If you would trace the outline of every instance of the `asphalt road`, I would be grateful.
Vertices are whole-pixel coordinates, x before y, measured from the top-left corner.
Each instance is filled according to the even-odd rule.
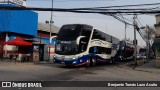
[[[57,64],[43,64],[23,63],[19,63],[15,64],[12,62],[1,62],[0,65],[0,81],[160,81],[160,73],[158,72],[151,72],[140,70],[133,69],[129,66],[128,66],[127,62],[123,63],[109,64],[103,65],[99,65],[95,67],[87,68],[83,67],[66,67],[65,65]],[[26,90],[51,90],[82,90],[80,89],[87,90],[102,90],[106,89],[105,87],[93,87],[95,88],[89,87],[77,87],[79,88],[73,87],[56,87],[52,88],[7,88],[2,88],[5,90],[15,90],[19,89]],[[108,88],[107,89],[116,90],[129,90],[127,89],[133,90],[137,89],[142,90],[151,90],[149,89],[155,90],[159,90],[159,88],[150,88],[142,87],[144,88],[137,87],[125,88],[119,87],[121,88],[115,87],[117,88],[110,87],[106,87]]]

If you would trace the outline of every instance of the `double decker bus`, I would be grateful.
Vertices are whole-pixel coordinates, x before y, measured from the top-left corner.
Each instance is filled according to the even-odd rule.
[[[132,60],[133,59],[135,50],[134,49],[134,45],[130,42],[128,42],[124,40],[122,40],[121,42],[120,40],[119,49],[117,54],[117,58],[119,61],[123,61]]]
[[[115,56],[119,48],[119,39],[116,38],[103,32],[93,28],[94,27],[89,25],[83,24],[66,24],[68,25],[63,25],[60,29],[60,30],[57,36],[55,53],[54,58],[54,63],[59,63],[63,64],[76,66],[83,65],[90,66],[94,66],[98,63],[103,63],[107,62],[112,63],[115,61]]]

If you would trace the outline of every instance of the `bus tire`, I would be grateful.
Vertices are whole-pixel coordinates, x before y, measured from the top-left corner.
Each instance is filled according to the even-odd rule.
[[[94,67],[96,64],[96,59],[92,59],[91,62],[92,60],[91,65],[92,66]]]
[[[114,62],[114,58],[112,57],[109,62],[111,64],[115,63]]]
[[[88,58],[87,60],[86,67],[90,67],[91,63],[91,58]]]

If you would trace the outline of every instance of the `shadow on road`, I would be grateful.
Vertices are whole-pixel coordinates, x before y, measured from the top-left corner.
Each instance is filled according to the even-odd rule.
[[[96,64],[96,66],[92,67],[93,66],[87,67],[85,65],[81,66],[74,66],[64,65],[60,65],[56,66],[59,68],[70,69],[74,69],[72,70],[77,69],[83,68],[86,69],[92,69],[99,70],[103,70],[109,67],[109,68],[113,67],[117,67],[121,68],[122,65],[126,65],[126,67],[129,62],[117,62],[112,64],[108,63],[100,64]]]

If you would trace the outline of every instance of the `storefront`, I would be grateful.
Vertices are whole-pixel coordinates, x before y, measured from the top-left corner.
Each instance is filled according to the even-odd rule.
[[[57,34],[59,30],[59,28],[53,25],[52,24],[52,29],[50,30],[50,24],[42,23],[38,23],[38,13],[35,12],[30,10],[0,10],[0,49],[0,56],[6,58],[8,58],[10,54],[12,54],[18,51],[19,52],[23,54],[31,53],[32,59],[31,61],[41,61],[48,60],[49,53],[51,56],[51,60],[52,58],[54,53],[54,49],[55,39],[52,40],[52,43],[49,47],[50,42],[49,41],[50,35],[50,31],[52,36]],[[2,43],[15,39],[17,36],[25,41],[32,43],[32,46],[28,47],[22,46],[18,46],[18,50],[16,45],[5,45]],[[5,3],[7,4],[2,3],[2,4],[0,3],[1,6],[13,6],[17,7],[16,3]],[[49,49],[50,46],[50,51]]]
[[[30,48],[22,46],[18,46],[18,50],[16,45],[4,45],[3,43],[8,41],[13,40],[17,37],[18,37],[24,40],[27,39],[32,39],[37,35],[38,23],[38,15],[37,13],[30,10],[0,10],[0,41],[0,56],[4,58],[8,58],[10,54],[12,54],[16,52],[25,53],[31,53],[32,50],[33,53],[33,48],[31,48],[32,46]],[[18,5],[14,3],[0,3],[0,6],[8,6],[17,7]],[[26,52],[29,51],[31,51],[30,52]],[[26,50],[28,51],[23,51]],[[26,48],[28,49],[25,49]]]

